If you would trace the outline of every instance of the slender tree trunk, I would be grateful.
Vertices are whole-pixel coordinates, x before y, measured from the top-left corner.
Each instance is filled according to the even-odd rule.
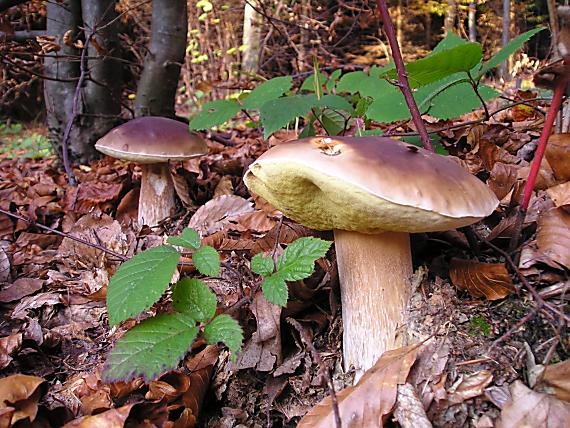
[[[145,59],[143,72],[138,85],[135,107],[135,113],[137,117],[149,115],[171,117],[176,116],[174,107],[181,66],[184,60],[186,45],[188,24],[187,13],[187,0],[153,0],[151,34],[148,53]]]
[[[242,44],[246,47],[242,57],[241,69],[245,72],[250,73],[258,73],[261,44],[261,32],[262,16],[256,9],[260,8],[259,0],[249,0],[245,3],[244,10],[243,33]]]
[[[472,42],[476,42],[477,36],[476,18],[477,6],[477,1],[469,1],[468,21],[469,39]]]
[[[81,118],[81,126],[90,129],[92,144],[119,123],[121,110],[122,65],[116,60],[110,57],[120,57],[120,49],[117,35],[118,31],[118,21],[116,21],[115,0],[84,0],[82,6],[83,23],[86,29],[86,38],[91,37],[88,47],[88,66],[90,78],[86,83],[83,93],[84,105],[84,113]]]
[[[457,5],[456,0],[447,0],[447,12],[445,16],[444,22],[444,26],[445,34],[448,34],[449,32],[453,32],[457,15]]]
[[[506,46],[510,40],[510,27],[511,23],[510,16],[510,0],[503,0],[503,5],[502,28],[502,47]],[[504,80],[508,80],[509,70],[509,65],[507,60],[501,66],[501,75]]]
[[[547,4],[549,16],[549,20],[551,35],[551,51],[556,49],[553,49],[558,39],[559,27],[558,21],[557,10],[556,0],[547,0]]]
[[[431,32],[432,20],[431,13],[432,12],[426,11],[424,17],[425,26],[424,29],[424,33],[425,43],[426,47],[430,48],[431,46]]]
[[[54,37],[54,42],[61,47],[59,51],[48,53],[44,60],[44,74],[49,78],[44,81],[44,95],[46,106],[47,122],[51,143],[61,159],[61,143],[66,125],[72,117],[73,102],[79,74],[79,64],[75,61],[70,61],[64,56],[71,55],[79,55],[78,49],[63,42],[64,34],[69,31],[70,39],[75,41],[81,24],[81,7],[80,0],[64,0],[60,2],[51,1],[47,3],[47,34]],[[73,128],[70,137],[70,141],[80,141],[79,129]],[[79,146],[70,154],[72,159],[83,158]]]
[[[402,46],[403,38],[403,23],[402,4],[402,0],[398,0],[396,10],[395,24],[396,28],[396,36],[399,46]]]

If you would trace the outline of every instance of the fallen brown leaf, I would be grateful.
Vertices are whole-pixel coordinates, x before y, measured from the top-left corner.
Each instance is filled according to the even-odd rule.
[[[547,190],[547,193],[554,203],[556,207],[562,207],[560,206],[570,205],[570,181],[563,183],[552,187]]]
[[[545,152],[545,156],[551,166],[555,176],[560,181],[566,181],[570,180],[570,133],[562,133],[560,134],[555,134],[550,136]]]
[[[22,333],[17,333],[4,337],[0,338],[0,370],[8,366],[12,360],[13,354],[19,350],[22,344]]]
[[[254,211],[251,203],[243,198],[233,195],[224,195],[208,201],[205,205],[201,206],[191,218],[188,226],[196,230],[204,237],[222,229],[231,222],[241,215]]]
[[[569,269],[570,269],[570,213],[568,213],[561,208],[554,208],[542,213],[538,220],[537,241],[537,248],[541,253],[557,263]]]
[[[126,421],[130,414],[132,409],[135,404],[131,404],[115,409],[111,409],[93,416],[86,416],[72,421],[64,425],[64,428],[91,428],[95,427],[100,428],[120,428],[124,426]]]
[[[482,395],[485,389],[493,381],[493,376],[491,372],[487,370],[481,370],[477,372],[465,377],[448,390],[448,401],[454,404],[458,404],[468,399]]]
[[[44,383],[44,379],[34,376],[18,374],[0,379],[0,409],[11,407],[15,409],[10,420],[12,425],[18,421],[28,419],[32,422],[35,420],[38,410],[38,403],[42,393],[40,386]]]
[[[393,409],[396,402],[398,385],[404,384],[423,344],[417,344],[404,347],[384,353],[375,365],[364,374],[357,385],[347,388],[336,394],[342,426],[346,428],[367,428],[382,427]],[[331,398],[327,397],[315,406],[299,423],[297,428],[330,428],[335,426],[333,409],[331,403]]]
[[[539,386],[546,392],[554,395],[558,398],[565,401],[570,402],[570,359],[565,361],[552,365],[546,367],[542,377],[539,382]]]
[[[511,278],[504,264],[493,264],[453,258],[450,264],[450,275],[452,282],[457,288],[465,290],[475,297],[484,297],[490,300],[496,300],[504,298],[515,291]]]
[[[40,279],[34,278],[19,278],[11,284],[9,284],[0,291],[0,302],[4,303],[17,301],[38,291],[43,287],[44,281]]]
[[[496,426],[498,428],[522,428],[520,427],[537,428],[545,427],[552,428],[567,428],[570,420],[570,404],[562,401],[548,394],[535,392],[528,388],[520,381],[515,381],[510,388],[512,399],[507,402],[502,410],[500,418]]]

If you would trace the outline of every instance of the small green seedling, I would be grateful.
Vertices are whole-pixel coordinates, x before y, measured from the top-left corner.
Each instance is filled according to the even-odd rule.
[[[468,326],[468,330],[471,335],[474,336],[481,334],[486,338],[491,332],[491,325],[489,325],[483,316],[479,315],[472,317]]]
[[[190,349],[193,342],[200,333],[208,344],[223,343],[231,350],[233,360],[243,341],[242,330],[238,322],[227,314],[216,315],[217,303],[216,296],[203,281],[195,278],[181,278],[172,288],[173,312],[146,318],[117,341],[104,366],[103,380],[107,382],[127,381],[139,376],[149,381],[166,371],[175,367]],[[167,238],[168,244],[152,248],[135,256],[121,265],[110,281],[107,292],[107,306],[110,326],[140,315],[158,301],[165,293],[175,272],[181,254],[175,246],[190,250],[194,265],[201,274],[208,276],[218,276],[220,272],[220,256],[213,247],[201,244],[199,234],[193,229],[185,228],[180,236]],[[287,302],[287,288],[285,281],[304,279],[313,272],[315,260],[326,254],[331,243],[317,238],[301,238],[290,244],[279,258],[276,269],[271,258],[258,254],[252,260],[252,270],[264,276],[263,293],[269,301],[284,306]]]

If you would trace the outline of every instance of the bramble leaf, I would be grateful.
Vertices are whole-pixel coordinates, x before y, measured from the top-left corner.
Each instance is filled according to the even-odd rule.
[[[271,257],[265,257],[262,253],[258,253],[252,258],[251,263],[251,270],[258,275],[267,276],[271,275],[274,271],[274,263]]]
[[[190,249],[198,249],[200,246],[200,236],[198,232],[191,228],[185,228],[182,232],[180,236],[169,237],[167,240],[168,243],[174,245]]]
[[[288,287],[285,281],[281,275],[278,272],[276,273],[264,278],[262,285],[262,289],[265,299],[271,303],[284,307],[287,303],[288,297]]]
[[[280,98],[266,102],[260,109],[260,115],[262,124],[264,128],[264,138],[268,138],[274,132],[285,126],[291,121],[298,117],[305,116],[314,107],[318,105],[316,97],[313,93],[308,95],[297,95]]]
[[[235,360],[235,354],[240,349],[243,339],[243,332],[238,322],[229,315],[225,314],[221,314],[214,318],[204,329],[204,338],[208,344],[215,344],[219,342],[223,342],[228,347],[232,353],[232,360]]]
[[[259,109],[266,102],[273,99],[277,99],[291,89],[292,83],[292,76],[283,76],[281,77],[277,77],[269,80],[256,87],[244,100],[243,104],[246,109]]]
[[[204,282],[197,279],[183,278],[174,287],[172,298],[174,308],[178,311],[187,314],[195,320],[201,322],[205,322],[209,320],[215,315],[217,304],[217,300],[215,295]]]
[[[142,375],[148,383],[162,373],[175,367],[190,348],[199,331],[194,320],[186,314],[162,314],[155,317],[147,319],[127,332],[115,345],[110,353],[104,366],[103,380],[108,383],[120,381],[128,381]]]
[[[121,265],[111,279],[108,286],[106,300],[110,326],[115,325],[127,319],[138,315],[158,301],[167,288],[174,273],[180,256],[178,252],[171,246],[158,246],[140,253]]]
[[[209,246],[202,246],[192,254],[192,259],[195,266],[198,271],[204,275],[211,276],[219,276],[220,272],[220,257],[217,251],[213,247]]]
[[[314,269],[314,264],[317,259],[325,256],[332,243],[332,242],[313,237],[304,237],[296,240],[287,247],[279,258],[277,264],[277,273],[284,281],[292,281],[304,279],[311,275]]]
[[[208,129],[222,124],[231,119],[241,110],[241,106],[234,100],[216,100],[204,104],[203,109],[200,113],[196,114],[190,122],[189,127],[192,130],[199,130]]]

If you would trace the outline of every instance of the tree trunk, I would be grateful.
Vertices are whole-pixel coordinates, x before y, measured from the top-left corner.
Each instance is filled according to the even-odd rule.
[[[64,0],[60,2],[47,2],[47,34],[53,37],[56,44],[60,46],[60,50],[46,54],[44,61],[44,73],[47,78],[44,82],[44,95],[46,106],[47,123],[51,142],[60,159],[62,158],[61,143],[66,125],[72,117],[73,102],[79,73],[79,64],[75,61],[71,61],[65,56],[72,55],[80,55],[77,48],[64,44],[63,39],[65,32],[71,31],[71,39],[75,40],[81,24],[81,9],[80,0]],[[82,158],[80,145],[75,148],[75,144],[69,150],[76,153],[70,153],[72,159]],[[70,135],[70,141],[80,143],[79,130],[75,126]]]
[[[468,20],[469,40],[472,42],[476,42],[477,37],[476,16],[477,9],[477,5],[476,1],[470,1],[469,4]]]
[[[447,35],[449,32],[453,32],[457,15],[457,5],[456,0],[447,0],[447,12],[445,16],[444,23],[445,34]]]
[[[152,14],[151,35],[148,52],[144,64],[144,68],[138,86],[135,104],[135,113],[137,117],[151,115],[156,116],[175,117],[174,105],[181,67],[184,60],[186,45],[188,24],[187,13],[187,0],[153,0]]]
[[[396,36],[399,46],[402,47],[403,39],[403,22],[402,5],[402,1],[398,0],[396,8],[395,26],[396,28]]]
[[[510,0],[503,0],[503,5],[502,28],[502,47],[506,46],[510,40],[510,23],[511,25],[510,16]],[[508,61],[502,62],[501,69],[500,69],[503,80],[508,80],[509,76],[509,66]]]
[[[118,39],[118,21],[114,21],[117,16],[115,9],[116,0],[84,0],[82,6],[83,23],[86,29],[86,38],[91,37],[88,47],[88,54],[89,58],[87,63],[91,80],[87,81],[83,92],[84,110],[80,120],[81,126],[89,129],[91,136],[91,146],[111,129],[119,123],[121,110],[122,66],[118,61],[109,57],[120,57],[120,49]]]
[[[243,31],[242,44],[246,47],[243,53],[242,58],[241,68],[244,72],[251,73],[258,73],[261,43],[261,32],[262,16],[257,10],[260,6],[259,1],[255,0],[250,0],[245,3],[244,10]]]
[[[558,21],[557,10],[556,0],[547,0],[547,4],[549,16],[549,20],[551,35],[551,51],[554,47],[558,39],[559,27]]]
[[[426,11],[424,15],[424,20],[425,24],[424,31],[425,44],[427,48],[431,48],[431,33],[432,19],[431,12],[427,11]]]

